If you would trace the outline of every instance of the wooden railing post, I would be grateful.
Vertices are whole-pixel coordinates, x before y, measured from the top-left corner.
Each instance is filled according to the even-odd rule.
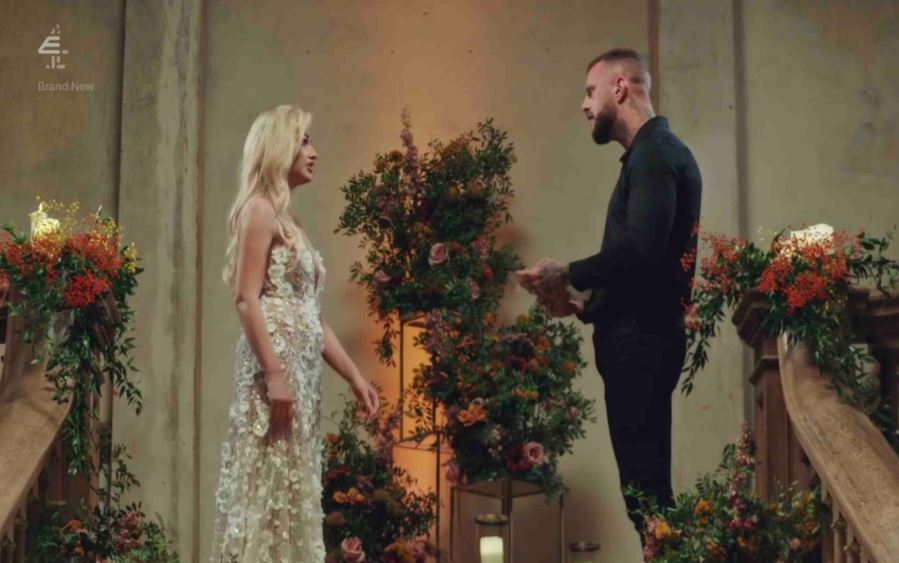
[[[15,548],[14,559],[15,563],[25,563],[25,559],[27,520],[20,515],[17,519],[14,526],[14,536]]]
[[[846,524],[838,509],[834,507],[833,512],[833,521],[831,527],[833,538],[833,561],[836,563],[844,563],[846,559]]]
[[[764,500],[768,500],[777,494],[779,489],[797,481],[801,487],[808,488],[811,474],[809,465],[791,427],[784,400],[778,358],[776,338],[765,333],[761,326],[768,307],[766,299],[760,294],[749,294],[740,303],[732,317],[740,336],[753,352],[753,369],[749,379],[753,389],[753,410],[751,424],[756,450],[757,467],[756,476],[756,493]]]
[[[855,311],[853,317],[853,327],[870,345],[871,353],[879,363],[882,395],[892,405],[892,430],[899,428],[899,294],[889,297],[876,293],[866,301],[866,306]]]

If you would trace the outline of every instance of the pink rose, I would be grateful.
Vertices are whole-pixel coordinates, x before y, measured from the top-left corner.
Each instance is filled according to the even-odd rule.
[[[410,554],[414,557],[416,561],[424,561],[427,555],[427,546],[425,541],[421,538],[416,538],[416,539],[408,541],[407,544]]]
[[[380,269],[374,273],[374,278],[377,283],[382,284],[386,284],[390,282],[392,278],[382,271]]]
[[[362,548],[362,543],[360,539],[354,536],[343,540],[341,544],[341,553],[345,561],[351,563],[360,563],[365,561],[365,553]]]
[[[436,266],[446,261],[449,257],[449,252],[446,245],[443,243],[435,243],[430,250],[428,261],[431,266]]]
[[[454,461],[450,461],[445,464],[446,469],[446,473],[445,475],[448,482],[454,483],[458,482],[461,478],[461,469],[458,464]]]
[[[525,456],[532,465],[540,465],[544,463],[544,450],[541,444],[535,442],[531,442],[525,445],[524,450]]]
[[[480,289],[478,284],[474,280],[470,280],[469,285],[470,286],[471,298],[474,300],[478,299],[480,293]]]

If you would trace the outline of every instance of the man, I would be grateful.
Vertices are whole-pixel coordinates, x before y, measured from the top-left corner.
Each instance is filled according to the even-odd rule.
[[[583,111],[591,125],[593,140],[601,146],[614,140],[624,147],[621,172],[609,202],[601,250],[593,256],[567,264],[545,258],[531,268],[517,272],[520,284],[534,294],[551,315],[560,317],[575,314],[582,322],[594,324],[593,340],[597,367],[604,381],[608,422],[622,486],[633,484],[665,506],[673,504],[671,482],[671,402],[685,358],[684,302],[689,301],[694,267],[685,272],[680,260],[686,251],[696,249],[695,227],[700,216],[701,174],[688,148],[672,132],[665,117],[655,116],[649,95],[651,78],[641,57],[630,49],[614,49],[594,59],[588,67]],[[593,290],[586,304],[573,299],[568,292],[569,284],[579,291]],[[636,514],[630,516],[639,533],[644,524]],[[637,507],[634,499],[627,498],[629,512]]]

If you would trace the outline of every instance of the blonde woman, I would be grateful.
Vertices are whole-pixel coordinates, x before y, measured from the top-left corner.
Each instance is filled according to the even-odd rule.
[[[370,417],[379,409],[377,393],[362,375],[320,313],[320,298],[326,272],[321,258],[289,211],[292,190],[311,181],[318,156],[311,143],[308,130],[311,116],[295,105],[282,105],[261,114],[252,125],[244,145],[240,189],[229,218],[230,240],[223,277],[232,291],[243,329],[237,345],[235,393],[229,416],[229,435],[222,449],[220,480],[216,496],[217,511],[212,562],[321,563],[324,559],[321,498],[320,376],[323,359],[345,380]]]

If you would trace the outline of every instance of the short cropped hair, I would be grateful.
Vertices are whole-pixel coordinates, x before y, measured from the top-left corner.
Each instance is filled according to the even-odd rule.
[[[645,68],[645,63],[643,58],[639,53],[632,49],[626,48],[615,48],[605,52],[592,60],[587,67],[587,73],[598,63],[603,62],[633,61],[639,64],[641,69]]]

